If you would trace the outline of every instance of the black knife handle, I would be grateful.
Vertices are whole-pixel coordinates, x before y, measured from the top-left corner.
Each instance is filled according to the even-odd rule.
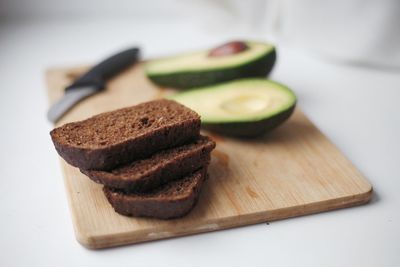
[[[66,91],[70,90],[79,89],[79,87],[88,86],[92,86],[100,91],[105,88],[105,82],[110,78],[129,66],[135,63],[139,59],[139,55],[140,49],[135,47],[121,52],[110,57],[101,62],[92,68],[86,73],[81,76],[65,89]]]

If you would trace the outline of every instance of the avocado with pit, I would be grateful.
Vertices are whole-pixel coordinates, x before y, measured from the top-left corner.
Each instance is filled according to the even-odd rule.
[[[270,80],[257,78],[248,78],[228,82],[217,85],[189,90],[171,96],[170,98],[196,111],[201,117],[202,126],[207,129],[222,134],[238,137],[257,137],[273,129],[288,119],[294,111],[297,99],[292,90],[281,84]]]
[[[151,60],[145,63],[145,72],[149,79],[159,86],[183,89],[206,86],[236,79],[250,77],[266,77],[272,69],[276,60],[276,51],[274,46],[269,43],[234,41],[222,45],[212,49],[160,59]]]

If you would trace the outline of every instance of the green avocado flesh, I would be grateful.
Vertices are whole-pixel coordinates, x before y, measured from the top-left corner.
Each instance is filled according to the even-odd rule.
[[[247,78],[233,81],[213,86],[194,89],[173,95],[170,98],[192,109],[200,114],[203,126],[208,129],[224,134],[242,137],[253,137],[258,136],[276,127],[288,119],[293,112],[296,102],[296,96],[290,89],[283,85],[270,80],[257,78]]]
[[[253,77],[266,77],[272,69],[276,60],[276,54],[275,47],[270,44],[254,42],[245,42],[249,49],[238,53],[221,57],[212,57],[208,56],[210,50],[203,51],[148,61],[145,65],[145,71],[149,79],[160,86],[184,89],[205,86],[240,78]]]

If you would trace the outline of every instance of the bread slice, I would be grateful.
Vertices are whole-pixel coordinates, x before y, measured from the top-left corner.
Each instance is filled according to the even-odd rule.
[[[210,153],[215,147],[215,143],[209,137],[201,136],[197,140],[192,143],[177,147],[161,151],[146,159],[134,161],[126,165],[124,165],[110,171],[82,170],[80,171],[96,182],[103,184],[109,187],[121,189],[126,192],[133,191],[140,192],[146,191],[159,186],[172,180],[181,178],[209,164],[210,158]]]
[[[134,106],[100,114],[85,120],[66,124],[51,131],[51,137],[57,151],[68,163],[81,169],[109,170],[125,163],[129,163],[136,159],[146,158],[157,151],[184,144],[198,138],[200,129],[200,118],[197,113],[174,101],[164,99],[144,103]]]
[[[115,211],[123,215],[129,216],[148,217],[152,217],[162,219],[168,219],[181,217],[188,213],[195,205],[200,193],[202,185],[207,175],[207,168],[205,167],[179,180],[172,181],[160,187],[145,193],[125,193],[117,189],[113,189],[108,187],[103,188],[105,195]]]

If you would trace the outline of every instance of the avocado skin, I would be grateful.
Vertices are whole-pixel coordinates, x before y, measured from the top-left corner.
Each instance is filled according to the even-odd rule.
[[[249,62],[239,66],[231,67],[224,69],[201,71],[195,71],[183,72],[159,75],[154,75],[148,74],[149,79],[160,86],[181,89],[186,89],[205,86],[235,79],[253,77],[266,77],[271,71],[275,63],[277,55],[275,48],[255,61]]]
[[[244,138],[254,138],[262,135],[270,131],[278,126],[287,120],[292,114],[295,108],[296,104],[295,102],[291,107],[286,110],[279,113],[272,117],[257,121],[238,122],[220,123],[206,123],[202,122],[202,126],[204,129],[228,136]]]

